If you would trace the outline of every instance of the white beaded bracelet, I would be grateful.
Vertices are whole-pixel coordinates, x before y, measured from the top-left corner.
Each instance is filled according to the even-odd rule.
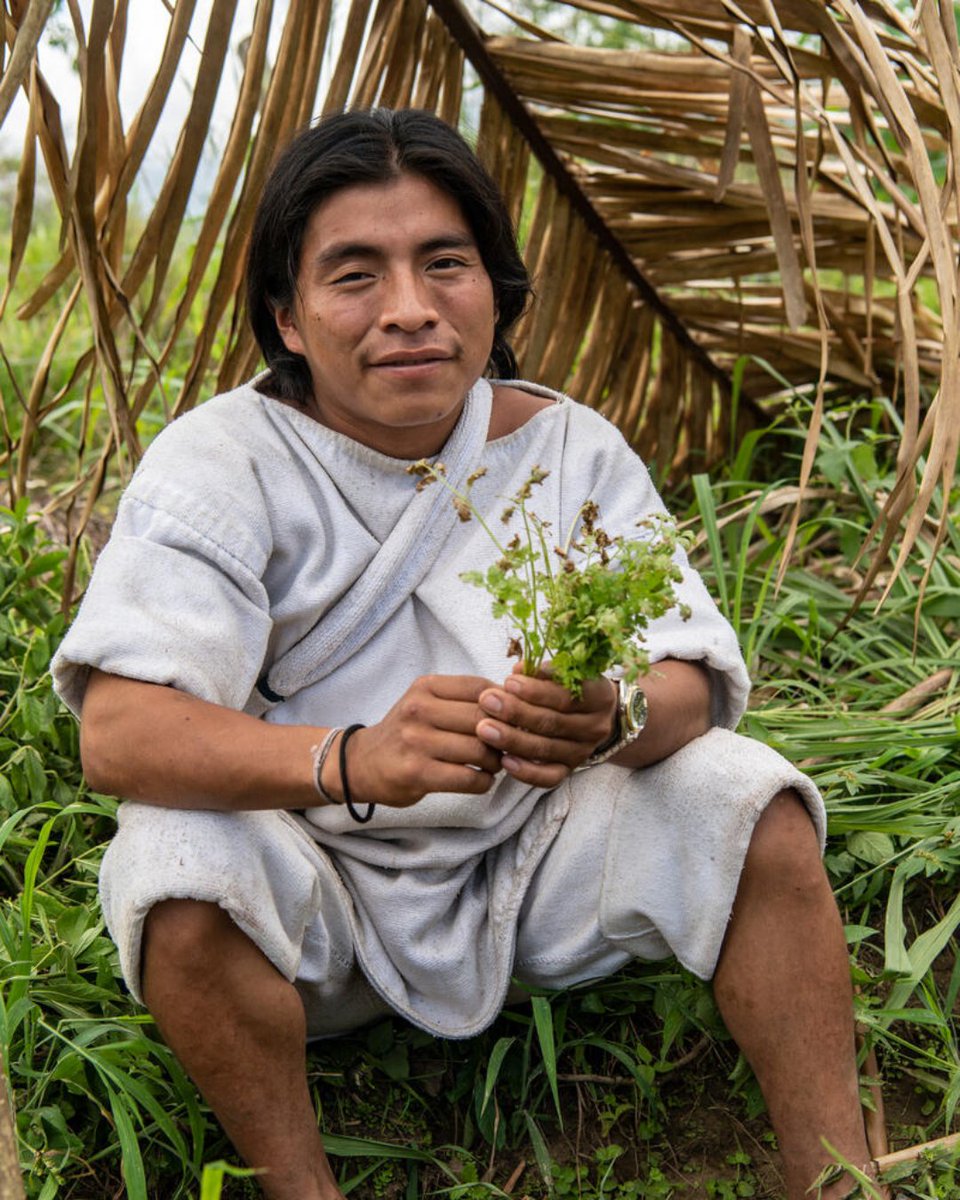
[[[321,779],[324,764],[337,737],[343,732],[343,728],[337,727],[329,730],[320,744],[311,747],[311,753],[313,758],[314,782],[317,793],[325,803],[333,805],[340,805],[344,802],[337,800],[326,791],[322,784]]]

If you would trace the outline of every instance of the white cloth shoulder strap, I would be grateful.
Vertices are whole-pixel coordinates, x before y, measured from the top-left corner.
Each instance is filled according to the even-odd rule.
[[[439,486],[417,491],[411,478],[411,501],[395,526],[351,589],[294,645],[271,666],[256,686],[269,707],[326,677],[359,651],[386,623],[424,578],[458,519],[448,491]],[[445,464],[449,479],[457,484],[478,465],[487,439],[492,401],[492,387],[482,378],[469,391],[457,424],[437,458]]]

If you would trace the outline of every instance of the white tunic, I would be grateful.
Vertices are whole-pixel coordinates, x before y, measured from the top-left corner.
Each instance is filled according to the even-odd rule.
[[[83,604],[53,664],[56,687],[78,713],[90,667],[184,690],[203,699],[281,722],[339,726],[376,723],[415,679],[426,673],[472,674],[500,683],[510,672],[508,624],[492,617],[489,596],[459,579],[461,572],[491,563],[497,555],[479,523],[447,519],[448,503],[437,486],[417,494],[405,460],[391,459],[244,385],[173,422],[150,446],[120,504],[112,536],[102,553]],[[358,959],[372,984],[389,1003],[428,1029],[465,1034],[481,1029],[497,1013],[509,980],[517,915],[529,880],[564,819],[572,789],[543,793],[503,774],[485,797],[433,793],[406,810],[379,806],[373,821],[360,829],[340,807],[316,807],[303,815],[311,834],[329,855],[351,898]],[[644,467],[615,428],[595,411],[532,384],[515,385],[556,400],[513,433],[485,443],[491,391],[483,379],[474,386],[448,447],[457,461],[456,483],[482,465],[488,472],[474,487],[473,501],[497,525],[504,505],[537,464],[550,473],[529,506],[565,533],[585,499],[597,501],[608,533],[632,533],[636,520],[663,507]],[[744,708],[749,684],[734,633],[686,561],[678,596],[693,612],[686,623],[675,610],[653,624],[647,637],[652,659],[698,660],[711,670],[714,725],[734,729]],[[337,602],[359,594],[366,580],[369,593],[353,626],[344,619],[324,642]],[[270,668],[270,687],[287,698],[267,710],[256,683]],[[709,975],[717,947],[687,964]],[[731,847],[729,870],[736,880],[744,849]],[[402,536],[385,558],[377,554],[397,528]],[[327,654],[346,659],[329,670]],[[310,658],[315,645],[334,648]]]

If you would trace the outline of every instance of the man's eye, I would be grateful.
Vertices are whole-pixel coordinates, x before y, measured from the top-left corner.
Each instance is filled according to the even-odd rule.
[[[448,270],[462,267],[466,265],[462,259],[452,256],[443,256],[434,260],[430,264],[430,269],[435,270]]]
[[[352,270],[344,273],[335,277],[332,281],[334,285],[340,285],[361,282],[371,278],[370,272],[356,270]]]

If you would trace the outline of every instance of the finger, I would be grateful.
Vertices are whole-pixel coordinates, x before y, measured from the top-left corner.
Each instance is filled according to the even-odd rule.
[[[479,693],[466,699],[441,697],[424,687],[408,691],[388,714],[387,720],[399,724],[411,734],[431,729],[455,733],[472,734],[479,715],[477,700]],[[484,690],[489,690],[489,684],[485,684]]]
[[[521,676],[509,676],[502,688],[507,692],[520,697],[529,703],[544,707],[551,707],[563,712],[582,713],[601,711],[610,712],[616,701],[617,684],[605,675],[582,682],[581,697],[576,698],[565,688],[548,678]]]
[[[467,731],[462,733],[447,729],[422,726],[400,730],[398,739],[392,744],[398,757],[395,766],[412,778],[420,777],[437,763],[474,767],[493,773],[500,769],[498,751],[477,736],[475,728],[476,708],[471,706],[473,721],[467,725]]]
[[[496,723],[513,726],[546,737],[595,744],[605,736],[610,726],[610,716],[608,711],[597,709],[587,712],[566,712],[552,707],[533,704],[500,689],[489,689],[481,695],[479,703],[483,718],[492,718]]]
[[[483,677],[463,675],[430,675],[422,678],[416,682],[422,685],[432,695],[442,700],[476,702],[484,690],[492,686],[491,681]]]
[[[502,762],[504,769],[514,778],[533,787],[556,788],[570,773],[570,768],[563,764],[536,762],[512,756],[505,756]]]
[[[402,808],[411,807],[429,794],[440,793],[469,794],[481,795],[489,791],[493,785],[497,773],[454,764],[436,763],[421,775],[416,788],[399,786],[391,790],[385,789],[362,796],[362,800]]]
[[[582,701],[576,700],[566,688],[546,677],[535,677],[518,674],[510,675],[504,682],[503,690],[532,705],[551,708],[565,712],[582,711]]]
[[[432,793],[484,794],[490,790],[501,766],[497,757],[497,769],[493,772],[472,767],[453,764],[437,763],[434,770],[430,772],[429,786],[425,791]]]
[[[592,743],[556,737],[545,737],[517,727],[485,719],[477,725],[477,736],[488,745],[512,757],[545,763],[558,763],[567,766],[578,765],[585,758]]]
[[[478,769],[491,774],[496,774],[500,769],[500,752],[477,737],[471,728],[471,736],[455,735],[445,735],[436,745],[431,757],[436,762]]]

